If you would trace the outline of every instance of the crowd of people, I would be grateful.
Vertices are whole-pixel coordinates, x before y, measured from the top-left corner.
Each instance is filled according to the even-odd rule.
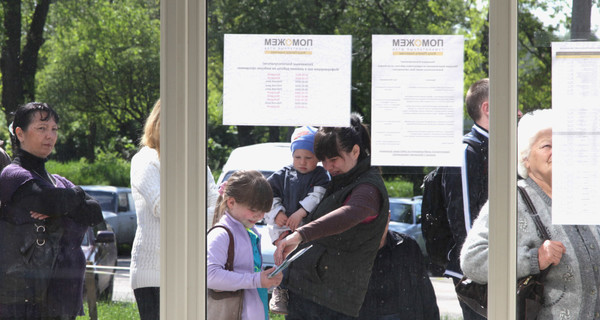
[[[243,305],[239,317],[243,319],[269,319],[269,312],[284,314],[289,319],[439,319],[440,315],[425,258],[413,238],[389,230],[390,212],[388,193],[379,168],[371,165],[371,141],[368,128],[360,115],[353,113],[348,127],[299,127],[291,136],[291,164],[266,178],[256,170],[239,170],[217,187],[211,174],[207,180],[210,220],[207,227],[207,288],[216,292],[243,290]],[[99,203],[66,178],[46,171],[45,164],[57,141],[59,116],[47,103],[32,102],[19,107],[9,128],[14,154],[13,160],[2,150],[0,184],[0,319],[74,319],[83,313],[82,297],[85,260],[80,246],[86,229],[104,221]],[[595,262],[600,260],[600,234],[595,226],[552,225],[552,110],[538,110],[521,117],[518,126],[519,187],[526,192],[551,237],[549,241],[540,236],[522,195],[518,200],[517,277],[545,273],[545,304],[540,314],[541,318],[592,319],[597,316],[599,277]],[[464,275],[479,283],[487,283],[489,230],[489,214],[487,184],[489,125],[489,79],[483,79],[471,85],[466,98],[467,111],[475,123],[466,137],[479,143],[466,145],[463,166],[445,169],[442,177],[443,201],[453,238],[449,251],[445,274],[457,283]],[[140,146],[131,163],[131,186],[139,224],[132,249],[131,283],[141,319],[160,319],[160,99],[146,120]],[[263,219],[267,223],[271,241],[277,248],[273,256],[278,266],[289,256],[305,248],[303,255],[278,274],[263,269],[259,233],[254,225]],[[480,319],[484,318],[462,303],[463,319]],[[268,299],[268,288],[273,288],[272,299]],[[227,260],[233,248],[235,253],[232,261]]]

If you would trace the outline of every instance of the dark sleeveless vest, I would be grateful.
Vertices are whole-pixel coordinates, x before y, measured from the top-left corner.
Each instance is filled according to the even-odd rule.
[[[382,201],[379,214],[376,219],[368,223],[361,223],[344,232],[316,240],[302,245],[301,248],[311,244],[314,246],[290,266],[288,288],[306,299],[336,311],[357,318],[366,293],[373,263],[386,225],[389,213],[389,200],[386,188],[377,168],[371,168],[369,157],[358,163],[354,168],[347,173],[333,178],[325,196],[313,214],[309,217],[310,221],[315,220],[342,206],[355,187],[365,183],[373,185],[380,191]]]

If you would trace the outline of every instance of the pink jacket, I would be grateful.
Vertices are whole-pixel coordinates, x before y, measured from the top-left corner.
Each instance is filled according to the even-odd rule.
[[[233,272],[223,269],[227,259],[227,253],[229,242],[229,237],[226,231],[221,228],[213,229],[207,236],[207,288],[225,291],[234,291],[240,289],[245,289],[244,296],[242,320],[265,320],[264,307],[256,289],[260,287],[260,273],[254,271],[254,264],[252,247],[248,233],[243,225],[232,217],[227,213],[219,220],[218,224],[228,227],[234,236],[235,251]],[[257,230],[253,228],[254,233],[259,234]]]

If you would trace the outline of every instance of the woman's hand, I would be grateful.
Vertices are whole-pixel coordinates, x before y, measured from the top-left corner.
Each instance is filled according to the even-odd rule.
[[[281,272],[271,278],[267,278],[269,274],[275,270],[272,268],[268,269],[261,272],[261,287],[264,288],[269,288],[277,286],[281,283],[283,277],[283,273]]]
[[[551,265],[558,265],[563,255],[566,251],[566,247],[559,241],[545,240],[538,250],[538,262],[541,271],[547,268]]]
[[[294,232],[278,243],[277,248],[274,254],[275,265],[280,265],[283,261],[287,255],[296,249],[298,245],[302,242],[302,237],[298,232]]]
[[[30,211],[30,214],[31,218],[39,220],[43,220],[49,217],[49,216],[39,213],[32,211]]]

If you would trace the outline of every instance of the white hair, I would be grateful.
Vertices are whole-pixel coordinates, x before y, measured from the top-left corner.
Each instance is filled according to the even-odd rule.
[[[518,124],[518,174],[524,179],[528,177],[528,170],[525,166],[524,162],[529,156],[532,144],[534,143],[539,133],[544,130],[551,129],[553,120],[552,115],[552,109],[538,109],[523,115]]]

